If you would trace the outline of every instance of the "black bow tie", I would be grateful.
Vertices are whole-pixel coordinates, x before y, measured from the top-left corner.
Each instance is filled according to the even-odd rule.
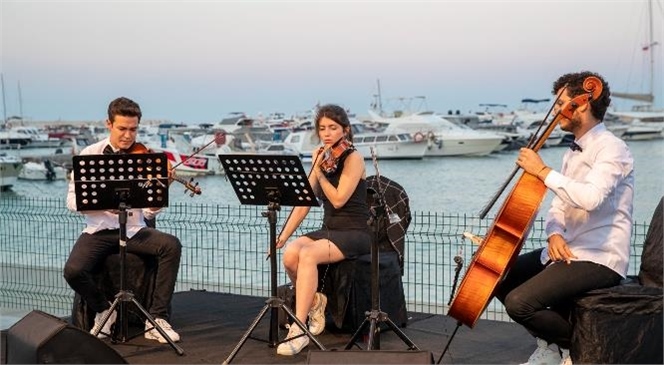
[[[103,153],[104,154],[108,155],[109,154],[121,154],[126,153],[122,150],[117,150],[119,151],[115,152],[110,144],[104,148]]]
[[[572,141],[569,146],[572,151],[577,151],[582,152],[583,150],[576,142]]]

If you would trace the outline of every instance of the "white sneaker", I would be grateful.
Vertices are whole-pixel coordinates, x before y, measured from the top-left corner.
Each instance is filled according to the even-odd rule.
[[[569,349],[562,349],[561,347],[562,358],[561,362],[558,364],[563,365],[573,365],[573,364],[569,351]]]
[[[291,356],[297,354],[305,347],[309,344],[309,339],[307,335],[305,335],[301,328],[295,324],[291,324],[288,334],[286,338],[288,339],[293,338],[292,340],[285,342],[281,344],[277,347],[277,354],[282,355]]]
[[[541,339],[537,338],[537,343],[538,347],[534,352],[529,358],[527,363],[521,365],[559,365],[562,359],[558,352],[553,350],[548,347],[548,343]]]
[[[308,330],[314,335],[318,335],[324,331],[326,319],[325,316],[325,311],[327,300],[326,296],[322,293],[316,292],[315,295],[315,299],[316,305],[312,307],[309,313],[309,325]]]
[[[168,342],[161,334],[157,329],[153,327],[150,321],[146,320],[145,325],[145,330],[148,332],[145,332],[144,337],[147,339],[160,341],[158,342],[162,343],[166,343]],[[155,321],[174,343],[180,341],[180,337],[178,333],[174,331],[169,323],[165,320],[161,318],[156,318]]]
[[[115,322],[117,318],[117,311],[112,311],[108,319],[101,330],[97,335],[97,339],[98,338],[102,339],[108,337],[111,333],[112,327]],[[103,318],[105,317],[110,310],[110,308],[96,314],[95,319],[95,323],[93,327],[90,331],[90,334],[94,334],[101,327]]]

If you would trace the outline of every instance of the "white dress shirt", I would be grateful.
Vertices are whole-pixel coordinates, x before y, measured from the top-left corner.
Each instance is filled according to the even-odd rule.
[[[604,265],[624,277],[627,273],[632,227],[633,198],[634,192],[633,158],[625,142],[606,129],[604,124],[600,123],[576,141],[583,151],[568,150],[564,155],[561,172],[551,171],[545,179],[545,185],[555,193],[546,221],[546,232],[548,237],[558,233],[565,239],[571,251],[579,261],[589,261]],[[547,249],[543,250],[541,258],[543,263],[549,260]]]
[[[86,226],[82,231],[90,234],[103,230],[119,228],[118,214],[103,210],[97,211],[85,211],[79,212],[85,215]],[[127,238],[131,238],[135,234],[142,228],[146,226],[143,218],[152,219],[160,211],[153,211],[146,208],[144,209],[127,209],[127,215],[126,232]],[[81,151],[80,155],[85,155],[102,154],[105,147],[109,145],[109,137],[86,147]],[[67,204],[68,209],[75,212],[77,211],[74,179],[73,171],[68,185]]]

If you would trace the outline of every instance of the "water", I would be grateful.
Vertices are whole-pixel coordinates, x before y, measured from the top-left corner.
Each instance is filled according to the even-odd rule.
[[[428,158],[418,161],[379,161],[378,166],[382,175],[393,179],[404,187],[410,198],[411,210],[423,212],[466,213],[477,216],[513,168],[517,153],[513,151],[481,157],[462,157]],[[636,186],[634,206],[634,221],[641,223],[649,223],[652,213],[664,191],[664,140],[628,142],[635,159],[635,171]],[[201,204],[235,205],[239,202],[229,182],[223,176],[205,176],[197,179],[203,192],[200,196],[190,197],[181,185],[175,183],[171,186],[169,199],[173,203],[191,202]],[[6,194],[30,197],[60,197],[64,202],[67,191],[67,181],[43,182],[19,180],[13,191],[1,193],[0,197]],[[433,245],[422,245],[413,255],[415,261],[424,261],[424,257],[437,256],[436,262],[445,262],[451,255],[450,248]],[[543,149],[541,154],[545,162],[556,169],[560,168],[561,159],[566,147]],[[0,328],[6,328],[28,312],[19,310],[14,311],[0,308]],[[413,283],[424,283],[424,275],[435,277],[434,282],[446,282],[446,273],[421,271],[408,278]],[[425,293],[433,289],[425,285],[412,284],[406,297],[414,297],[416,292]],[[376,174],[371,160],[366,160],[367,174]],[[430,293],[429,303],[441,303],[436,293]],[[543,214],[552,197],[550,192],[543,204]],[[490,214],[494,214],[504,200],[500,199]],[[249,277],[240,281],[248,285],[255,280]],[[48,248],[40,248],[40,254],[48,254]],[[252,227],[242,227],[249,232]],[[310,169],[310,164],[305,164],[306,169]],[[227,267],[232,267],[233,263],[228,263]],[[1,229],[10,229],[3,225]],[[234,260],[229,256],[224,259]]]
[[[386,160],[377,162],[381,174],[401,184],[409,195],[412,211],[478,214],[501,186],[515,165],[517,151],[511,151],[479,157],[459,157],[427,158],[417,161]],[[648,222],[660,198],[664,193],[664,140],[627,142],[635,159],[635,185],[634,218],[635,222]],[[196,179],[203,192],[200,196],[191,197],[184,193],[184,187],[176,182],[171,185],[169,198],[171,202],[192,202],[208,204],[235,205],[239,202],[228,180],[221,176],[204,176]],[[49,196],[66,198],[67,181],[45,182],[38,182],[19,180],[11,192],[1,194],[15,194],[23,196]],[[565,147],[545,148],[540,153],[544,161],[555,169],[559,171]],[[552,197],[552,193],[547,193],[540,216],[544,214]],[[376,174],[371,160],[366,160],[367,175]],[[503,200],[503,195],[489,215],[495,214]],[[304,163],[305,169],[310,170],[310,164]]]

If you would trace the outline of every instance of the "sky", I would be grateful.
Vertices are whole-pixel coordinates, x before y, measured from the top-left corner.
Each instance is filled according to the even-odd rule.
[[[389,110],[402,109],[473,112],[484,110],[482,103],[507,104],[507,110],[519,108],[523,98],[549,98],[552,82],[563,73],[590,70],[603,74],[613,91],[644,92],[649,89],[649,59],[642,49],[647,43],[647,4],[646,0],[604,1],[589,0],[465,1],[268,1],[128,1],[112,0],[60,1],[1,0],[0,4],[1,30],[1,66],[5,97],[3,116],[22,116],[26,120],[104,120],[109,101],[123,95],[140,103],[145,119],[190,123],[216,123],[230,112],[241,111],[254,116],[280,112],[290,115],[307,111],[319,103],[337,103],[359,115],[366,115],[379,89],[384,108]],[[656,73],[655,89],[656,105],[662,107],[662,38],[663,0],[653,0]],[[616,109],[631,107],[631,102],[614,99]]]

